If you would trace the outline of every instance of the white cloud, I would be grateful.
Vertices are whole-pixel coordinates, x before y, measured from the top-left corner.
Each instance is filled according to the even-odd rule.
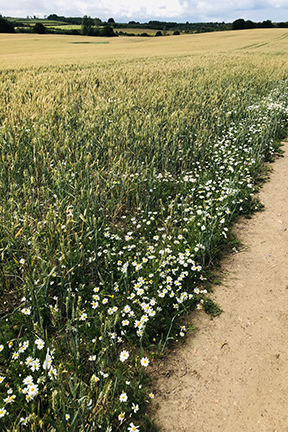
[[[278,21],[287,20],[288,17],[284,18],[283,11],[288,9],[288,0],[282,0],[206,0],[99,0],[14,0],[10,2],[6,0],[0,0],[0,12],[5,16],[15,16],[24,17],[27,15],[35,15],[44,16],[54,12],[58,15],[71,16],[80,16],[87,15],[100,17],[102,20],[106,20],[110,17],[120,21],[127,21],[133,19],[139,21],[147,21],[155,19],[175,21],[182,22],[187,20],[191,22],[202,21],[230,21],[240,17],[260,21],[264,19],[270,19]]]

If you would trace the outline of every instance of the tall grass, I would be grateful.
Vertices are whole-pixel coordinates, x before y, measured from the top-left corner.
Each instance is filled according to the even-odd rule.
[[[209,310],[206,281],[207,269],[229,236],[231,222],[237,215],[248,215],[260,206],[254,196],[264,161],[271,160],[277,146],[275,140],[287,125],[287,68],[279,68],[281,60],[238,53],[234,55],[156,57],[144,61],[134,58],[118,59],[116,68],[109,58],[105,61],[62,66],[45,66],[1,71],[0,164],[0,295],[3,300],[0,304],[0,417],[4,430],[58,431],[133,430],[152,430],[153,426],[144,411],[151,391],[145,370],[154,353],[162,351],[169,339],[185,337],[185,313],[194,308]]]

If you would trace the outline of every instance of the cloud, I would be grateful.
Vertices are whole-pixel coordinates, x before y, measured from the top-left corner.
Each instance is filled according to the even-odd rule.
[[[203,21],[230,21],[240,17],[260,21],[264,19],[269,19],[283,21],[283,10],[288,9],[288,0],[282,0],[206,0],[104,0],[13,0],[13,2],[7,2],[7,0],[0,0],[0,12],[5,16],[15,16],[24,17],[27,15],[37,15],[42,16],[54,13],[58,15],[71,16],[79,16],[88,15],[92,17],[96,16],[104,20],[112,17],[117,20],[126,22],[132,19],[139,21],[147,21],[155,19],[177,21],[188,21],[192,22]]]

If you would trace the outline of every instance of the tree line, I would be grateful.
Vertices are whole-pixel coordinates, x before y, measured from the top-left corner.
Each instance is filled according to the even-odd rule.
[[[107,21],[103,21],[99,18],[92,18],[86,15],[83,17],[66,17],[55,14],[50,14],[46,20],[38,19],[34,25],[29,25],[29,20],[18,20],[20,19],[10,20],[6,19],[0,15],[0,33],[15,33],[15,31],[25,33],[34,32],[39,34],[50,33],[79,34],[91,36],[110,36],[125,35],[125,29],[149,29],[156,30],[156,36],[166,35],[167,31],[172,31],[176,35],[182,33],[198,33],[229,30],[237,30],[259,28],[288,28],[288,22],[284,22],[274,23],[270,20],[266,20],[262,22],[254,22],[250,20],[245,20],[240,18],[231,23],[220,22],[197,23],[185,23],[169,22],[153,20],[146,23],[142,23],[135,21],[130,21],[127,23],[117,23],[113,18],[109,18]],[[47,25],[45,26],[42,22],[52,21],[73,25],[81,26],[80,29],[58,28],[52,28]],[[148,36],[148,33],[142,33],[143,36]]]

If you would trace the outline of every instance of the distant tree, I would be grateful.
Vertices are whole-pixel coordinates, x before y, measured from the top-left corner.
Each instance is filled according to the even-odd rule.
[[[115,24],[115,20],[113,18],[109,18],[108,21],[109,24]]]
[[[140,36],[145,37],[149,37],[148,33],[144,32],[145,33],[141,33]]]
[[[288,22],[279,22],[278,25],[279,28],[288,28]]]
[[[58,19],[58,15],[56,14],[50,14],[47,19],[50,20],[54,20],[54,21]]]
[[[273,28],[274,26],[272,22],[270,21],[272,20],[265,20],[264,22],[263,20],[261,27],[264,28]]]
[[[177,30],[176,29],[173,33],[173,35],[180,35],[180,32]]]
[[[46,29],[44,25],[41,23],[37,22],[34,26],[33,28],[33,32],[39,34],[44,34],[46,33]]]
[[[232,29],[235,30],[245,29],[245,20],[243,19],[239,19],[235,20],[232,24]]]
[[[155,35],[155,36],[160,37],[158,36],[162,36],[162,32],[161,31],[157,31]]]
[[[248,29],[256,28],[256,23],[250,20],[246,20],[248,21],[245,21],[245,28]]]
[[[92,31],[93,21],[90,16],[84,15],[86,16],[83,16],[81,24],[81,34],[86,35],[91,35]]]
[[[2,17],[0,17],[0,33],[15,33],[15,30],[12,24],[10,23]]]
[[[96,27],[97,27],[101,25],[102,23],[101,19],[96,17],[95,16],[94,23]]]
[[[108,25],[105,25],[101,30],[101,36],[111,37],[112,36],[116,36],[112,27]]]

